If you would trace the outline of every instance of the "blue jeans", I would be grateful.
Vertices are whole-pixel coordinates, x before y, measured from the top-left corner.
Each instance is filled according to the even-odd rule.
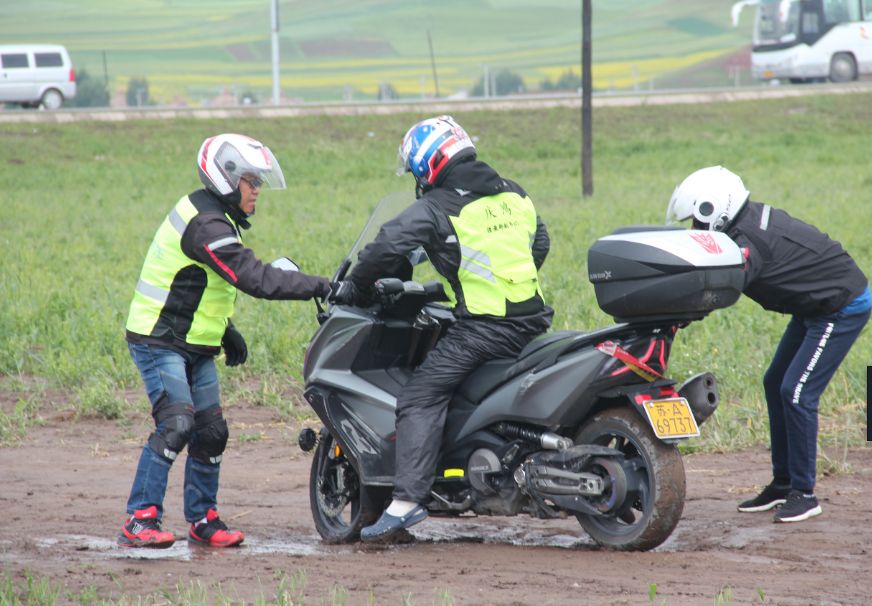
[[[763,380],[769,415],[773,477],[780,484],[790,483],[791,488],[812,494],[815,485],[819,398],[870,317],[870,310],[862,312],[849,315],[839,312],[830,315],[810,318],[792,317],[784,333]]]
[[[128,343],[130,353],[143,379],[148,397],[153,407],[166,392],[170,402],[187,402],[193,406],[195,413],[219,405],[220,393],[214,357],[180,352],[152,345]],[[127,513],[131,515],[137,510],[148,508],[153,505],[157,507],[159,520],[163,514],[163,501],[165,496],[169,471],[173,461],[156,452],[147,443],[141,454],[127,505]],[[203,518],[209,509],[217,509],[220,464],[208,464],[197,461],[188,455],[185,466],[184,487],[184,514],[187,521],[193,523]],[[195,431],[190,440],[197,440]]]

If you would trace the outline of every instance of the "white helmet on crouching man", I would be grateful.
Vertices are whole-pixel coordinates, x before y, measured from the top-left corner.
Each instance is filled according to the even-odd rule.
[[[695,171],[676,187],[669,202],[666,218],[666,224],[675,224],[693,218],[693,228],[714,231],[724,231],[748,200],[750,195],[741,178],[722,166],[712,166]]]

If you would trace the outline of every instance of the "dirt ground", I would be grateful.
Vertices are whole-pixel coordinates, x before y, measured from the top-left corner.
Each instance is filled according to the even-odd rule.
[[[270,409],[239,406],[228,409],[232,435],[223,467],[219,501],[223,518],[248,534],[243,546],[228,551],[191,548],[183,541],[164,551],[123,549],[115,544],[139,451],[151,419],[142,414],[126,429],[108,421],[70,421],[61,414],[30,430],[22,443],[0,449],[0,579],[9,574],[20,587],[28,573],[62,588],[60,604],[92,591],[105,600],[150,595],[200,583],[208,588],[213,599],[221,595],[250,603],[261,597],[274,600],[280,576],[296,580],[297,600],[309,604],[499,604],[503,605],[624,604],[721,604],[857,605],[871,603],[872,531],[869,497],[872,493],[872,447],[848,452],[849,474],[820,478],[817,492],[825,514],[800,524],[775,525],[770,513],[739,514],[734,505],[768,481],[768,453],[763,449],[732,454],[686,456],[687,501],[681,521],[669,541],[650,553],[618,553],[598,550],[573,519],[544,521],[527,518],[429,519],[412,529],[418,540],[413,544],[378,548],[322,545],[314,527],[308,504],[307,482],[311,457],[295,446],[299,426],[284,424]],[[183,537],[187,528],[181,512],[181,465],[172,470],[163,526]]]

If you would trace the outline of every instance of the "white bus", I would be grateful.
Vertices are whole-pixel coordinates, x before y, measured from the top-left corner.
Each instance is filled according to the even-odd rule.
[[[733,24],[737,26],[743,7],[756,7],[751,64],[753,78],[760,80],[787,79],[793,83],[829,80],[835,82],[855,81],[862,74],[872,74],[872,0],[741,0],[732,6]]]

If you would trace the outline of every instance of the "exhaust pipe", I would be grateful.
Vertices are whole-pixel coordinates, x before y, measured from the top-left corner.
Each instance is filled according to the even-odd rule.
[[[700,427],[717,409],[719,402],[719,394],[717,381],[714,375],[708,371],[696,375],[684,382],[677,390],[679,395],[687,400],[697,423]]]

